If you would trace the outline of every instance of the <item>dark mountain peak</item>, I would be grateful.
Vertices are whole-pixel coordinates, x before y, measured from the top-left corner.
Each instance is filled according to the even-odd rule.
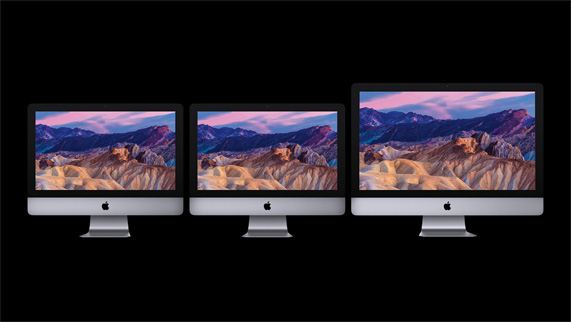
[[[487,115],[487,116],[484,117],[506,118],[534,118],[528,113],[527,109],[509,109]]]
[[[510,109],[503,112],[507,112],[508,114],[517,113],[521,113],[525,115],[525,114],[529,115],[528,111],[526,110],[528,109],[523,108],[521,109]]]
[[[337,133],[328,125],[321,126],[317,125],[309,128],[302,129],[296,132],[290,133],[295,135],[291,138],[296,141],[292,141],[300,144],[303,146],[316,146],[330,143],[337,139]]]
[[[249,137],[260,134],[255,131],[244,129],[239,127],[234,129],[233,129],[229,136],[240,136]]]
[[[332,126],[326,125],[322,126],[318,125],[300,130],[296,132],[322,133],[334,132],[333,131],[331,127]]]
[[[168,125],[153,125],[155,126],[150,126],[146,128],[144,128],[134,131],[135,132],[158,132],[163,133],[172,132],[172,131]]]
[[[168,144],[173,137],[174,132],[170,130],[168,125],[157,125],[138,130],[133,133],[134,143],[137,143],[141,146],[154,146],[164,144],[162,143]]]
[[[396,111],[382,112],[369,108],[365,107],[360,110],[360,126],[374,126],[391,125],[403,123],[411,123],[424,124],[432,122],[436,120],[432,117],[427,115],[418,114],[413,112],[407,112],[407,113]]]
[[[520,130],[524,127],[529,127],[534,124],[535,118],[530,115],[526,109],[520,109],[516,110],[510,109],[506,110],[486,116],[490,123],[498,123],[498,126],[494,130],[490,131],[491,136],[492,135],[506,136],[514,133]]]
[[[255,131],[244,129],[239,127],[235,128],[225,127],[218,128],[210,126],[206,124],[200,124],[197,128],[198,140],[213,139],[217,139],[231,137],[249,137],[254,136],[259,134]]]
[[[56,128],[48,126],[44,124],[37,124],[35,127],[36,140],[45,139],[49,139],[71,137],[79,137],[77,136],[87,137],[98,134],[92,131],[77,128],[73,128],[63,127]]]

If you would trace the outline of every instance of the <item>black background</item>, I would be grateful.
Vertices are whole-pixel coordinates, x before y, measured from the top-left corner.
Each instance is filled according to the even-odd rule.
[[[1,318],[5,320],[457,320],[570,320],[569,126],[570,34],[569,2],[101,2],[2,2],[2,127]],[[181,103],[186,107],[193,103],[303,102],[342,103],[349,109],[351,84],[360,82],[541,82],[545,89],[545,213],[538,217],[466,217],[467,229],[479,236],[471,239],[419,239],[421,217],[354,217],[349,212],[339,217],[287,217],[291,240],[244,239],[248,217],[194,217],[187,212],[177,217],[129,217],[131,239],[79,239],[88,227],[89,217],[31,217],[26,213],[25,154],[26,107],[31,103]]]

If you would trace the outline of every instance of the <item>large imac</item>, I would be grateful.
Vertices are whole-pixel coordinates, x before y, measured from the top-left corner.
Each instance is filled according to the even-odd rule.
[[[286,216],[344,215],[345,201],[344,106],[340,104],[192,104],[190,114],[190,156],[191,162],[189,210],[192,215],[230,216],[249,216],[248,232],[243,237],[291,237],[287,228]],[[196,174],[192,173],[196,166]]]
[[[542,215],[543,211],[543,88],[541,84],[356,84],[352,86],[351,202],[353,215],[390,216],[423,216],[420,236],[455,237],[468,237],[475,236],[466,230],[464,216],[494,215],[507,216]]]
[[[91,216],[89,231],[81,237],[130,237],[127,216],[156,215],[180,215],[183,211],[183,190],[182,155],[183,123],[182,106],[178,104],[33,104],[29,106],[28,125],[28,211],[29,215],[66,216]]]

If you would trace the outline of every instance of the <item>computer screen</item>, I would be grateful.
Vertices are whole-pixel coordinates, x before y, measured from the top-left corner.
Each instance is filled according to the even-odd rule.
[[[464,216],[537,216],[543,214],[543,85],[535,83],[446,83],[371,83],[352,85],[352,123],[353,127],[352,146],[352,213],[356,215],[379,216],[424,216],[420,236],[448,236],[467,237],[475,235],[466,231]]]
[[[35,190],[176,190],[176,124],[175,111],[143,111],[35,111]]]
[[[36,216],[91,216],[89,231],[81,237],[130,237],[127,216],[171,216],[183,214],[183,167],[184,159],[181,143],[183,139],[183,110],[180,104],[67,104],[30,104],[28,112],[28,172],[28,214]]]
[[[190,150],[191,168],[189,210],[192,215],[203,216],[250,216],[248,230],[244,237],[291,237],[287,230],[286,216],[321,216],[342,215],[345,211],[345,157],[344,153],[345,131],[345,107],[341,104],[307,104],[303,103],[259,104],[223,104],[208,103],[191,105],[190,120]]]
[[[479,190],[496,191],[500,190],[519,191],[536,189],[536,144],[535,109],[536,95],[534,91],[360,91],[359,96],[359,190]]]
[[[292,111],[197,111],[197,190],[338,190],[338,173],[337,169],[338,157],[337,131],[338,116],[336,111]]]

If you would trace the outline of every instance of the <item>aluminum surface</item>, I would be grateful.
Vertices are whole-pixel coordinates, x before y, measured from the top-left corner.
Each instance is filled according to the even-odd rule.
[[[292,237],[288,232],[287,225],[286,216],[250,216],[249,221],[248,232],[242,236],[244,237],[255,238],[285,238]]]
[[[421,232],[418,236],[425,237],[475,237],[475,235],[468,232],[466,229],[464,216],[424,216],[423,219]]]
[[[390,216],[466,216],[493,215],[510,216],[541,215],[543,212],[543,198],[449,198],[436,197],[432,198],[351,198],[351,211],[353,215]],[[450,210],[445,210],[444,204],[450,203]]]
[[[68,215],[73,216],[112,216],[151,215],[155,216],[160,215],[181,215],[183,211],[184,198],[108,198],[104,197],[86,198],[52,198],[30,197],[28,200],[28,214],[33,215],[64,216]],[[108,203],[108,210],[103,209],[103,203]]]
[[[86,238],[123,238],[130,237],[128,225],[128,221],[127,216],[91,216],[90,221],[90,225],[89,230],[86,234],[79,236]]]
[[[343,215],[345,212],[345,198],[273,198],[269,197],[265,198],[190,198],[189,203],[189,207],[191,215],[205,215],[212,216],[216,215],[227,216],[280,216],[303,215]],[[266,203],[269,203],[269,210],[266,210]]]

